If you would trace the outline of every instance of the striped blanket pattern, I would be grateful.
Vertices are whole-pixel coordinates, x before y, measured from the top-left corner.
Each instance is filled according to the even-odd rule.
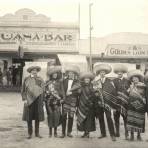
[[[144,99],[138,92],[134,91],[131,92],[129,97],[130,97],[128,110],[127,113],[127,130],[131,131],[140,132],[144,132],[145,116],[145,103],[143,99]]]
[[[79,127],[81,123],[85,120],[87,116],[91,105],[93,105],[93,100],[91,99],[95,99],[91,96],[91,94],[90,90],[87,89],[87,90],[83,88],[82,89],[80,99],[77,112],[77,123]]]

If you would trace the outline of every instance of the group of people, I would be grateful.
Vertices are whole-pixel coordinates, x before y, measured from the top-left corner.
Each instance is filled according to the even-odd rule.
[[[7,69],[5,69],[2,73],[2,69],[0,67],[0,86],[11,86],[12,84],[12,72],[11,68]]]
[[[96,119],[99,119],[100,131],[101,134],[99,138],[104,138],[107,136],[106,131],[105,122],[107,122],[108,127],[110,136],[112,141],[116,141],[116,137],[120,137],[120,116],[123,117],[125,133],[125,139],[133,141],[135,131],[137,134],[137,140],[142,141],[141,135],[145,130],[145,113],[147,110],[147,103],[146,99],[148,92],[146,83],[148,79],[147,75],[144,75],[140,70],[136,70],[128,71],[128,69],[125,65],[121,64],[116,64],[113,70],[118,76],[115,78],[109,78],[105,76],[112,71],[111,66],[105,63],[100,65],[99,63],[94,65],[94,73],[90,72],[86,72],[80,73],[80,69],[75,65],[70,65],[65,68],[65,75],[63,76],[60,66],[56,66],[49,68],[47,74],[49,79],[45,82],[37,74],[42,68],[38,66],[31,66],[26,70],[31,74],[25,78],[22,87],[22,98],[24,102],[23,120],[27,121],[28,129],[28,139],[31,139],[33,133],[32,120],[35,120],[35,136],[41,138],[39,131],[39,123],[44,120],[44,113],[43,106],[45,101],[46,110],[48,119],[49,133],[50,138],[54,133],[54,137],[58,137],[57,130],[58,126],[62,125],[62,134],[59,138],[63,138],[67,136],[73,138],[72,132],[74,117],[76,114],[77,122],[77,130],[84,132],[81,138],[89,138],[91,132],[96,131]],[[127,78],[123,77],[127,72]],[[105,114],[106,116],[106,121],[105,119]]]

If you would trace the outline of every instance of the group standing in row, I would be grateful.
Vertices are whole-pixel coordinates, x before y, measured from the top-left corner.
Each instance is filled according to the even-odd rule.
[[[63,77],[60,66],[56,66],[49,68],[48,75],[49,80],[45,83],[37,74],[42,68],[35,66],[30,67],[26,70],[31,74],[25,78],[23,83],[22,90],[22,96],[24,104],[23,120],[27,121],[28,127],[28,139],[32,138],[33,129],[32,124],[32,120],[35,120],[35,136],[41,138],[39,131],[39,123],[44,120],[43,102],[45,102],[48,119],[49,133],[49,137],[51,137],[54,129],[54,136],[58,138],[57,127],[62,124],[62,133],[61,138],[67,137],[73,137],[72,132],[74,117],[76,113],[77,121],[77,129],[84,132],[81,138],[89,138],[89,133],[96,130],[95,120],[99,119],[100,130],[101,134],[99,138],[104,138],[108,135],[106,133],[105,120],[107,123],[109,131],[112,141],[116,141],[116,137],[120,137],[120,116],[123,117],[125,133],[125,139],[133,141],[134,139],[134,132],[137,132],[137,140],[142,140],[141,135],[144,131],[145,123],[146,101],[147,92],[146,88],[146,84],[144,84],[144,77],[143,73],[139,70],[128,71],[127,67],[121,64],[117,64],[114,68],[114,72],[117,74],[117,78],[109,78],[105,76],[110,73],[112,69],[109,64],[94,64],[94,71],[95,75],[90,72],[85,72],[81,73],[78,67],[74,65],[68,66],[65,69],[65,74]],[[125,73],[127,73],[127,78],[123,78]],[[105,117],[106,114],[106,120],[104,119]]]

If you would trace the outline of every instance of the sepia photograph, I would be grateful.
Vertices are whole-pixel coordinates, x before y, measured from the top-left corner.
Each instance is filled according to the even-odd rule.
[[[148,0],[12,0],[0,0],[0,148],[140,148],[148,148]]]

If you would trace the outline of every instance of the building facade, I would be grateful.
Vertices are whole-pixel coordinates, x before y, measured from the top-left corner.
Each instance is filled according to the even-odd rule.
[[[58,63],[57,54],[78,54],[79,27],[78,24],[70,23],[66,23],[52,22],[51,19],[44,15],[40,14],[36,14],[33,10],[27,9],[21,9],[12,14],[7,14],[1,17],[0,18],[0,65],[1,69],[5,71],[7,69],[11,67],[14,73],[13,76],[14,82],[18,74],[19,74],[21,78],[23,66],[26,61],[40,61],[53,62]]]
[[[125,32],[123,33],[115,33],[105,36],[101,38],[92,38],[92,57],[93,63],[98,62],[118,63],[124,63],[135,64],[135,67],[138,69],[142,69],[140,70],[145,71],[145,69],[148,69],[148,34],[138,33],[133,33]],[[80,44],[79,45],[79,53],[83,55],[86,55],[89,60],[89,49],[90,51],[89,44],[89,40],[81,40]]]

